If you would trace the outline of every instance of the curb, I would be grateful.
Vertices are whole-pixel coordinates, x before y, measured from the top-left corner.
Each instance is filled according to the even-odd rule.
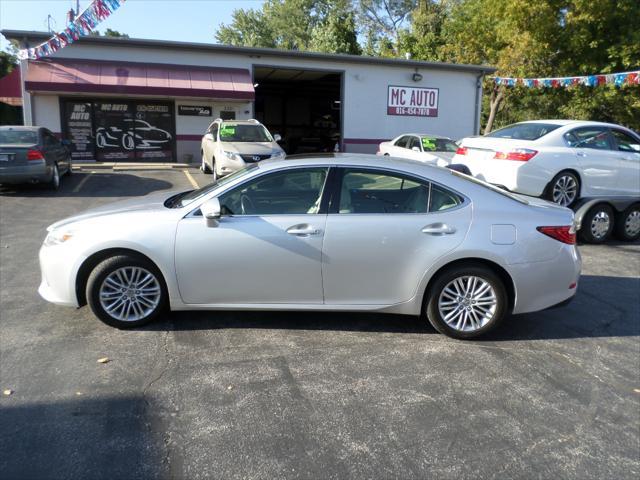
[[[72,171],[103,171],[107,170],[118,171],[142,171],[165,170],[173,170],[196,169],[200,168],[198,164],[175,163],[126,163],[104,162],[94,162],[88,163],[72,164]]]

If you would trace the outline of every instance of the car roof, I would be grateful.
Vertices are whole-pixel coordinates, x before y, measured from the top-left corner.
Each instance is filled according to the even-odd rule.
[[[565,126],[570,125],[575,127],[578,126],[604,126],[608,127],[625,128],[620,125],[604,122],[581,120],[553,119],[550,119],[548,120],[535,120],[519,122],[517,123],[525,124],[536,123],[549,124],[561,126]]]
[[[220,120],[220,123],[230,124],[239,125],[263,125],[259,122],[254,120]]]
[[[451,138],[446,136],[434,134],[426,133],[404,133],[394,137],[396,138],[404,136],[410,136],[427,137],[439,139],[451,140]]]

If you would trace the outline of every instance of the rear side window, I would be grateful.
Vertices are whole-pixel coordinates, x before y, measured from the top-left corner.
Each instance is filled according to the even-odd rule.
[[[616,142],[617,148],[619,151],[640,153],[640,140],[639,140],[624,132],[619,130],[611,130],[612,135]]]
[[[394,145],[398,147],[405,148],[407,148],[408,141],[410,140],[410,137],[406,136],[404,136],[399,139],[398,139]]]
[[[486,137],[531,140],[536,140],[553,131],[560,127],[560,125],[540,123],[520,123],[511,125],[487,134]]]
[[[463,200],[459,195],[442,187],[432,184],[429,207],[429,212],[437,212],[450,209],[462,204]]]
[[[38,143],[38,137],[36,131],[26,130],[0,130],[0,144],[19,144],[30,145]]]
[[[565,134],[564,138],[568,146],[575,148],[585,148],[603,150],[610,150],[611,148],[608,131],[604,128],[598,127],[586,127],[584,128],[575,129]]]

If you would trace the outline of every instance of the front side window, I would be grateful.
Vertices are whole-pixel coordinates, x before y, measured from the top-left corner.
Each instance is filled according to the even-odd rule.
[[[219,131],[220,141],[227,142],[272,142],[273,140],[271,136],[263,126],[258,124],[244,124],[222,123]]]
[[[218,125],[219,124],[215,123],[211,125],[210,130],[209,130],[212,135],[214,138],[215,141],[217,135],[218,129]]]
[[[416,137],[411,137],[409,148],[412,149],[417,148],[418,151],[422,151],[420,144],[420,140]]]
[[[611,130],[612,135],[616,141],[617,146],[617,150],[625,152],[631,152],[640,153],[640,141],[634,138],[628,134],[622,131],[618,130]]]
[[[424,213],[428,212],[429,186],[428,182],[422,182],[404,177],[382,172],[350,169],[345,169],[340,192],[339,213],[348,214],[379,213]]]
[[[296,169],[275,172],[265,175],[238,186],[223,194],[219,198],[223,213],[227,215],[280,215],[303,214],[317,214],[320,208],[321,199],[328,172],[328,168],[320,167],[316,168]]]
[[[598,127],[586,127],[572,130],[564,135],[564,138],[568,146],[575,148],[585,148],[603,150],[610,150],[609,135],[606,129]]]

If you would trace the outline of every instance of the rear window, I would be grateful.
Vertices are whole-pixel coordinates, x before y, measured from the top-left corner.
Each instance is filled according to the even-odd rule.
[[[30,145],[38,143],[38,137],[36,131],[28,130],[0,130],[0,144],[19,144]]]
[[[508,126],[485,135],[486,137],[531,140],[536,140],[553,131],[560,127],[560,125],[540,123],[520,123]]]

